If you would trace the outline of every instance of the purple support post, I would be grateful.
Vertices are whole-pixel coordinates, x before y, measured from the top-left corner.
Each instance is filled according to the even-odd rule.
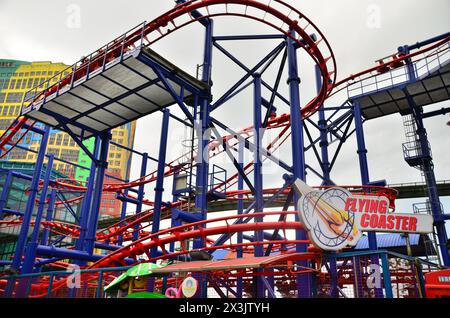
[[[7,200],[9,192],[9,189],[12,182],[13,175],[12,171],[8,171],[3,185],[2,186],[2,191],[0,195],[0,220],[4,219],[3,218],[3,211],[6,205]]]
[[[292,140],[293,172],[294,179],[306,180],[304,149],[303,124],[300,105],[300,93],[299,89],[300,83],[300,79],[298,75],[298,66],[295,42],[289,38],[287,40],[288,63],[289,73],[288,83],[290,90],[290,107]],[[303,298],[311,298],[312,278],[310,273],[304,274],[297,274],[297,296]],[[296,240],[307,240],[307,235],[304,230],[296,230]],[[307,252],[307,244],[296,244],[296,251],[300,253]],[[297,263],[299,266],[308,267],[308,261],[302,261]],[[294,201],[296,205],[299,199],[298,194],[294,191]],[[298,215],[295,220],[299,221]]]
[[[200,100],[200,108],[199,117],[201,125],[198,130],[198,157],[196,183],[196,192],[195,205],[201,214],[203,219],[207,219],[207,197],[208,187],[209,159],[206,151],[210,139],[207,133],[210,125],[209,98],[203,96]],[[212,60],[213,38],[213,20],[206,26],[205,39],[202,81],[209,85],[211,82],[211,68]],[[194,248],[202,247],[205,243],[201,241],[194,241]]]
[[[158,160],[157,178],[156,182],[155,191],[155,200],[152,221],[152,233],[156,233],[159,232],[160,226],[160,222],[162,202],[162,197],[164,190],[164,173],[166,162],[167,142],[169,126],[170,112],[167,108],[163,110],[163,117]],[[153,247],[151,251],[151,258],[157,257],[158,253],[157,247]],[[148,290],[153,292],[154,286],[154,279],[151,279],[148,284]]]
[[[197,128],[198,136],[198,158],[197,164],[195,208],[200,212],[203,220],[207,220],[207,214],[208,210],[207,203],[209,165],[209,156],[203,154],[209,152],[207,151],[210,138],[209,134],[210,120],[210,89],[208,89],[206,96],[202,96],[200,99],[200,107],[199,118],[201,123],[201,127]],[[208,23],[205,26],[205,34],[204,55],[202,81],[210,86],[211,84],[211,75],[213,44],[213,33],[214,25],[213,20],[208,19]],[[207,297],[207,281],[202,281],[206,278],[199,275],[193,275],[199,282],[200,289],[199,287],[198,297]],[[206,242],[203,242],[204,239],[194,240],[193,247],[198,248],[205,246]]]
[[[29,229],[34,207],[37,194],[39,190],[39,183],[45,156],[49,136],[50,128],[49,126],[45,126],[44,134],[42,136],[41,143],[37,157],[34,170],[26,207],[21,226],[14,256],[11,266],[12,270],[19,272],[21,266],[21,262],[27,240]],[[5,297],[10,297],[12,296],[15,280],[11,278],[8,282],[5,292]]]
[[[244,144],[241,142],[238,149],[239,153],[238,154],[238,164],[243,171],[244,165],[243,166],[244,159]],[[237,298],[243,298],[243,281],[242,277],[237,277],[236,288]],[[243,214],[244,206],[243,199],[243,195],[239,193],[238,198],[237,207],[237,211],[238,215]],[[242,175],[238,173],[238,182],[237,186],[239,191],[243,190],[244,185],[244,181]],[[237,258],[243,258],[243,247],[237,247],[236,252]],[[239,244],[243,242],[243,233],[238,231],[237,238],[237,243]]]
[[[127,201],[123,201],[122,203],[121,212],[120,221],[122,221],[124,220],[126,216],[127,206]],[[119,235],[118,242],[117,244],[120,246],[124,245],[123,244],[123,235]],[[128,189],[125,189],[124,192],[123,191],[125,197],[127,197],[129,192]],[[127,182],[129,181],[128,179]]]
[[[137,198],[138,202],[136,206],[136,214],[142,212],[142,206],[143,206],[142,202],[144,198],[144,196],[145,184],[143,184],[138,187],[138,191]],[[141,166],[140,177],[143,178],[146,174],[147,171],[148,153],[143,153],[142,156],[142,161]],[[138,240],[139,232],[138,233],[139,227],[139,225],[136,225],[133,232],[133,241],[134,241]]]
[[[107,161],[108,155],[109,142],[111,138],[110,132],[107,132],[105,135],[101,136],[100,158],[96,161],[97,172],[93,195],[93,200],[89,215],[88,229],[87,229],[85,250],[87,251],[89,255],[92,255],[94,250],[94,244],[96,239],[96,235],[98,219],[100,211],[101,199],[102,196],[105,171],[107,169],[108,163]]]
[[[31,236],[30,242],[27,244],[25,253],[24,262],[22,267],[21,274],[27,274],[32,273],[35,261],[36,255],[36,249],[39,244],[38,240],[39,236],[40,225],[44,209],[47,196],[47,193],[50,181],[54,159],[54,155],[50,155],[48,159],[46,170],[43,182],[43,186],[35,219],[33,230]],[[31,281],[28,279],[21,279],[19,282],[18,288],[16,293],[16,297],[26,297],[27,284]]]
[[[320,141],[319,145],[321,149],[321,161],[320,163],[324,180],[323,179],[322,185],[331,185],[332,183],[330,177],[330,166],[328,154],[328,145],[329,145],[327,137],[327,123],[325,118],[325,114],[324,105],[321,105],[318,111],[319,118],[318,125],[320,132]],[[330,264],[331,286],[331,296],[336,299],[339,295],[337,287],[338,287],[337,268],[337,261],[334,253],[330,253],[330,258],[329,260]],[[316,82],[316,89],[319,93],[323,84],[319,66],[317,64],[315,68]]]
[[[94,190],[96,169],[96,164],[93,160],[91,163],[89,176],[88,179],[87,189],[84,196],[82,203],[80,217],[79,221],[80,227],[80,235],[76,242],[76,249],[80,251],[84,249],[85,240],[87,229],[89,214],[92,198],[92,194]],[[93,154],[94,158],[98,158],[98,153],[100,146],[100,138],[97,136],[95,136],[94,149]],[[80,260],[77,264],[81,265],[84,263]]]
[[[354,256],[352,259],[352,263],[355,280],[355,284],[354,288],[355,298],[363,298],[364,294],[363,288],[362,283],[363,285],[362,278],[361,265],[361,261],[359,256]]]
[[[319,145],[321,149],[321,163],[322,172],[324,180],[322,185],[329,185],[333,184],[330,177],[330,166],[328,150],[328,145],[329,145],[327,137],[327,122],[325,118],[325,114],[324,105],[321,105],[318,111],[319,118],[318,125],[320,132],[320,141]],[[316,65],[316,88],[317,92],[320,92],[322,85],[322,80],[319,66]]]
[[[354,105],[354,111],[355,125],[357,140],[358,151],[357,151],[359,159],[361,177],[362,185],[368,185],[370,184],[368,164],[364,133],[362,120],[361,109],[360,105],[357,101]],[[369,232],[368,235],[369,249],[375,251],[377,250],[377,245],[376,234],[373,232]],[[372,254],[370,257],[371,263],[379,266],[379,258],[378,254]],[[383,298],[383,290],[380,288],[375,288],[375,294],[376,298]]]
[[[50,195],[48,206],[47,208],[46,221],[51,221],[53,217],[54,208],[55,208],[56,195],[57,191],[56,189],[52,189]],[[41,241],[41,245],[47,245],[49,240],[49,230],[50,229],[46,228],[43,231]]]
[[[255,212],[263,212],[263,186],[262,167],[261,144],[261,136],[262,138],[261,130],[262,126],[261,113],[262,98],[261,93],[261,75],[258,73],[254,73],[254,98],[253,123],[255,132],[254,133],[254,144],[256,148],[253,152],[254,158],[254,168],[255,208]],[[257,298],[263,298],[265,293],[264,283],[260,276],[254,277],[256,294],[255,292]],[[262,257],[264,254],[264,247],[261,245],[254,245],[254,257]],[[263,232],[262,229],[254,232],[255,242],[264,242]],[[263,222],[263,217],[255,217],[255,222]]]

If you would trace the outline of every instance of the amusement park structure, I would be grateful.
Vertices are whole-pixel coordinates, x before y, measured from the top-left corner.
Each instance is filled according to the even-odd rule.
[[[449,246],[445,223],[450,216],[443,211],[438,195],[448,195],[448,184],[436,182],[430,144],[424,119],[449,113],[450,108],[426,112],[426,106],[450,99],[450,32],[409,46],[405,45],[373,67],[337,81],[337,64],[330,44],[313,22],[295,8],[279,0],[177,0],[174,8],[152,21],[140,24],[30,91],[23,103],[21,114],[0,138],[0,157],[10,152],[30,131],[42,135],[33,174],[1,169],[3,185],[0,194],[0,228],[20,227],[13,257],[0,263],[5,268],[0,279],[0,292],[5,297],[104,297],[103,287],[115,279],[120,271],[142,262],[170,263],[159,271],[167,276],[150,278],[144,288],[149,291],[179,288],[185,276],[193,276],[199,283],[197,297],[208,297],[213,290],[221,297],[425,297],[424,273],[450,266]],[[371,231],[364,237],[366,248],[350,247],[331,252],[319,249],[313,244],[297,213],[300,195],[292,185],[297,180],[307,181],[307,171],[323,180],[315,189],[324,190],[336,187],[331,175],[345,141],[356,136],[361,185],[338,185],[354,195],[387,198],[390,210],[395,211],[395,199],[408,197],[409,186],[389,187],[384,180],[370,180],[363,122],[396,113],[403,116],[407,142],[403,144],[404,158],[408,165],[421,171],[425,179],[427,203],[414,212],[432,215],[434,229],[430,236],[415,234],[397,235],[408,247],[408,256],[380,246],[380,237]],[[144,152],[118,145],[143,160],[139,179],[112,183],[104,182],[112,129],[155,113],[163,113],[158,156],[153,157]],[[195,78],[152,50],[156,43],[194,22],[204,26],[204,43],[201,75]],[[52,177],[52,165],[59,159],[47,151],[50,127],[66,132],[92,160],[87,182]],[[278,44],[255,65],[251,67],[237,58],[221,44],[226,41],[271,41]],[[253,115],[253,123],[236,132],[214,111],[227,106],[234,97],[250,89],[253,99],[241,107]],[[274,33],[257,35],[218,35],[213,21],[221,18],[248,19],[267,26]],[[214,73],[213,50],[246,73],[221,96],[212,95],[213,85],[222,79]],[[317,95],[303,106],[300,101],[299,53],[308,56],[315,68]],[[192,134],[189,149],[179,158],[167,158],[167,148],[171,122],[182,123]],[[115,193],[122,204],[120,220],[111,224],[101,224],[98,217],[103,192]],[[8,196],[14,180],[29,181],[26,204],[21,211],[8,209]],[[429,238],[438,263],[411,254],[411,244],[418,236]],[[62,222],[53,218],[57,206],[80,206],[74,223]],[[268,187],[264,169],[268,162],[277,166],[277,187]],[[67,277],[76,264],[80,275],[80,288],[68,288]],[[326,106],[326,100],[341,91],[347,91],[348,98],[339,106]],[[375,274],[374,266],[380,266],[380,284],[364,284]],[[213,163],[220,155],[233,165],[233,171]],[[276,65],[278,71],[273,83],[265,77],[267,69]],[[144,186],[151,184],[155,189],[153,198],[144,198]],[[290,158],[283,158],[276,150],[288,145]],[[88,138],[95,138],[93,152],[82,143]],[[146,165],[155,162],[158,169],[148,174]],[[164,179],[173,180],[173,189],[164,189]],[[304,153],[312,153],[315,162],[306,162]],[[171,203],[163,200],[163,193],[173,195]],[[282,93],[283,81],[287,81],[288,95]],[[181,109],[183,117],[174,115],[173,108]],[[218,217],[212,212],[228,212]],[[72,243],[61,243],[68,237]],[[266,142],[268,132],[272,138]]]

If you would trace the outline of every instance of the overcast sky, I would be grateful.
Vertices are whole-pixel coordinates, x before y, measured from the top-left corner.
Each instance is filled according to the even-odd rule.
[[[173,2],[169,0],[88,1],[42,0],[38,1],[0,0],[0,58],[6,58],[30,61],[50,61],[71,64],[144,20],[150,21],[173,7]],[[339,79],[374,65],[374,61],[395,52],[400,45],[410,44],[450,31],[450,0],[423,1],[419,0],[303,0],[286,1],[309,17],[322,31],[332,46],[337,62]],[[397,114],[368,122],[365,126],[371,180],[386,179],[389,184],[421,181],[420,173],[407,165],[403,159],[402,144],[405,140],[401,117]],[[152,48],[194,76],[197,66],[202,60],[203,28],[199,25],[191,25],[158,43]],[[448,115],[425,120],[433,152],[437,180],[450,180],[450,159],[449,144],[450,128],[446,124],[450,119]],[[252,119],[252,93],[251,88],[213,115],[235,129],[251,125]],[[332,176],[334,181],[341,184],[360,184],[360,178],[356,152],[356,138],[352,137],[344,146]],[[138,121],[135,144],[135,148],[157,157],[161,114],[154,114]],[[214,55],[213,93],[216,98],[243,75],[242,71],[216,51]],[[269,41],[264,43],[225,43],[225,47],[251,67],[278,42]],[[215,34],[235,34],[274,33],[265,26],[233,18],[221,18],[216,21]],[[314,95],[315,85],[311,63],[299,53],[302,105]],[[185,131],[176,123],[171,122],[169,159],[181,154],[182,149],[177,146]],[[282,172],[278,171],[265,177],[267,187],[280,186]],[[341,94],[326,104],[338,106],[345,101],[345,95]],[[289,147],[284,147],[280,155],[286,162],[291,163]],[[139,176],[139,163],[136,159],[132,166],[132,178]],[[405,212],[411,209],[411,201],[398,203]],[[428,106],[426,110],[442,108],[449,102]],[[318,179],[308,175],[308,182],[312,185],[320,184]],[[275,77],[276,68],[268,72],[268,82]],[[315,166],[312,154],[307,154],[308,164]],[[287,95],[287,86],[284,77],[281,91]],[[146,190],[148,196],[152,198],[153,185]],[[279,113],[288,112],[287,108],[279,105]],[[450,200],[442,198],[446,207],[450,208]],[[167,180],[165,188],[170,191],[171,180]],[[148,171],[153,171],[156,165],[151,164]],[[173,113],[182,114],[178,109],[173,108]],[[170,192],[164,197],[170,200]],[[268,92],[262,92],[267,99]]]

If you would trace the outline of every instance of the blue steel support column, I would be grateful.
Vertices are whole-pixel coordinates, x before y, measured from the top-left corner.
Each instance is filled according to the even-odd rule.
[[[389,262],[388,258],[387,253],[383,252],[381,256],[382,262],[383,276],[383,280],[386,294],[386,298],[393,298],[393,294],[392,287],[391,278],[389,268]]]
[[[101,141],[100,151],[99,158],[97,162],[97,172],[94,189],[93,196],[93,200],[89,215],[89,219],[87,232],[85,241],[86,241],[85,251],[92,255],[94,250],[94,245],[96,238],[96,233],[99,214],[100,210],[101,200],[103,189],[104,178],[108,163],[107,161],[108,155],[109,142],[111,138],[110,131],[107,134],[100,137]]]
[[[122,202],[121,212],[120,221],[122,221],[124,220],[126,216],[127,206],[127,202],[125,201]],[[118,241],[117,245],[122,246],[123,244],[123,235],[119,235]],[[128,196],[128,189],[125,189],[124,192],[124,196]],[[127,182],[129,181],[128,179]]]
[[[38,240],[41,220],[44,210],[49,185],[53,166],[54,156],[50,155],[48,159],[46,170],[43,182],[43,187],[41,193],[38,207],[30,240],[26,247],[25,255],[23,264],[21,274],[28,274],[33,272],[34,265],[36,256],[36,249],[39,244]],[[25,297],[27,286],[30,279],[23,279],[25,280],[20,280],[17,292],[15,297]]]
[[[144,197],[144,193],[145,185],[143,184],[138,187],[138,193],[137,198],[138,202],[136,206],[136,214],[142,212],[142,206],[143,206],[142,202]],[[145,176],[146,175],[148,158],[148,153],[143,153],[142,155],[142,159],[140,175],[141,178]],[[133,241],[139,240],[138,239],[138,225],[136,225],[133,234]]]
[[[321,105],[318,111],[319,118],[318,125],[320,132],[320,141],[319,145],[321,149],[321,155],[322,159],[321,166],[324,179],[322,185],[331,185],[332,183],[330,177],[330,166],[328,150],[328,145],[329,145],[327,137],[327,122],[325,118],[325,114],[324,105]],[[316,71],[316,86],[317,92],[320,92],[322,85],[322,81],[320,69],[317,65],[315,69]]]
[[[200,106],[199,119],[201,123],[200,131],[198,131],[198,157],[196,183],[196,189],[195,206],[201,214],[203,220],[207,218],[207,200],[208,184],[209,162],[206,148],[207,150],[209,139],[206,133],[207,133],[210,124],[209,103],[209,97],[203,97],[200,101]],[[212,49],[213,51],[213,22],[211,19],[206,28],[205,33],[204,56],[202,77],[202,81],[210,85],[211,81]],[[198,248],[202,247],[206,243],[201,240],[196,240],[193,247]]]
[[[255,208],[254,206],[255,212],[263,212],[263,180],[262,171],[261,140],[262,136],[261,131],[262,126],[261,111],[262,100],[261,91],[261,75],[255,72],[254,77],[254,107],[253,111],[254,139],[254,144],[256,148],[253,152],[254,162],[254,168]],[[265,293],[264,283],[260,277],[256,276],[254,279],[255,282],[256,298],[263,298]],[[254,256],[261,257],[264,255],[264,247],[261,245],[254,245]],[[262,242],[264,239],[262,230],[254,231],[255,242]],[[255,222],[263,222],[263,217],[255,217]]]
[[[162,197],[164,190],[164,174],[166,158],[167,142],[169,125],[170,113],[169,109],[163,109],[163,115],[162,128],[161,132],[159,153],[158,158],[157,177],[155,189],[155,200],[153,213],[152,220],[152,233],[156,233],[159,232],[160,226],[160,222],[162,202]],[[154,247],[151,251],[151,258],[157,257],[158,253],[158,248]],[[149,291],[153,291],[154,286],[153,285],[155,280],[151,280],[148,287]]]
[[[354,102],[354,109],[355,125],[357,141],[359,162],[362,185],[369,185],[370,182],[366,147],[362,120],[361,109],[359,102]],[[373,232],[369,232],[368,234],[369,250],[377,250],[377,245],[376,234]],[[371,264],[379,265],[379,258],[378,254],[374,254],[370,256]],[[383,297],[383,292],[381,288],[375,288],[375,295],[378,299]]]
[[[364,298],[363,283],[361,268],[361,261],[359,256],[354,256],[352,259],[353,270],[354,274],[355,282],[355,289],[354,287],[355,298]]]
[[[14,271],[19,271],[21,266],[21,262],[27,240],[29,228],[35,204],[36,197],[39,190],[39,183],[45,156],[49,136],[50,128],[49,126],[45,126],[44,134],[42,136],[41,142],[35,165],[35,169],[33,173],[33,176],[29,191],[29,194],[25,211],[22,221],[22,225],[19,234],[15,252],[11,267]],[[5,297],[11,297],[15,280],[9,280],[5,292]]]
[[[241,142],[238,149],[239,153],[238,154],[238,164],[243,171],[244,165],[243,166],[244,159],[244,146],[242,142]],[[242,277],[237,277],[236,290],[237,294],[237,298],[242,298],[243,294],[243,281]],[[244,206],[243,199],[243,195],[239,193],[238,198],[237,207],[237,211],[238,215],[243,214]],[[243,190],[244,186],[244,181],[242,176],[238,173],[238,182],[237,180],[238,191]],[[243,258],[243,247],[237,247],[236,252],[237,258]],[[239,244],[243,242],[243,233],[239,232],[237,235],[237,243]]]
[[[424,173],[427,186],[428,196],[430,203],[435,227],[437,232],[439,248],[442,256],[442,261],[445,266],[450,266],[450,255],[448,247],[447,248],[448,237],[446,229],[445,222],[437,188],[436,180],[434,172],[434,165],[432,161],[430,148],[426,130],[423,121],[423,110],[421,107],[417,107],[412,99],[409,99],[409,105],[410,109],[417,126],[417,134],[419,138],[420,148],[420,153],[423,157],[421,167]],[[408,61],[407,65],[409,81],[410,79],[412,81],[416,79],[416,71],[413,64]],[[410,47],[404,48],[406,54],[410,54]]]
[[[7,175],[6,175],[1,194],[0,195],[0,220],[4,219],[3,218],[3,209],[5,208],[12,180],[12,171],[8,171]]]
[[[305,165],[304,148],[303,125],[300,104],[300,93],[299,89],[300,83],[300,79],[298,75],[298,68],[295,42],[289,38],[287,40],[288,64],[289,74],[288,83],[290,90],[290,105],[292,145],[293,167],[293,176],[296,180],[298,178],[304,181],[306,180]],[[312,278],[310,273],[306,274],[297,274],[297,293],[298,297],[307,298],[311,297]],[[296,240],[307,240],[307,233],[303,230],[298,230],[296,233]],[[307,252],[307,244],[296,244],[296,252]],[[304,261],[296,263],[300,266],[308,267],[308,262]],[[297,193],[294,193],[294,201],[296,205],[299,198]],[[295,220],[299,221],[298,215]]]
[[[91,163],[89,176],[88,178],[87,189],[84,196],[81,208],[80,219],[79,221],[80,225],[80,235],[76,242],[76,249],[80,251],[84,249],[85,239],[87,230],[89,215],[91,204],[92,198],[92,194],[94,190],[95,182],[96,168],[96,164],[93,160]],[[94,149],[93,154],[95,159],[98,157],[98,153],[100,146],[100,138],[97,136],[95,136]],[[77,264],[81,265],[85,262],[81,261],[77,261]]]
[[[201,214],[203,220],[207,220],[207,198],[208,186],[209,160],[208,155],[203,156],[207,151],[209,137],[207,133],[210,125],[210,90],[208,90],[208,94],[200,99],[200,108],[199,119],[201,123],[201,128],[198,132],[198,157],[196,183],[196,188],[195,207]],[[207,24],[206,22],[205,29],[204,58],[203,63],[202,81],[211,86],[211,72],[212,64],[213,42],[213,33],[214,25],[213,20],[209,19]],[[201,286],[197,295],[199,297],[207,298],[207,284],[206,277],[202,277],[202,275],[193,275],[199,282],[199,286]],[[196,248],[202,247],[207,243],[202,240],[204,239],[194,240],[193,247]]]
[[[52,189],[49,200],[46,217],[45,221],[51,221],[53,217],[54,208],[55,208],[56,195],[57,191],[56,189]],[[49,237],[49,230],[50,229],[46,228],[43,231],[41,241],[41,245],[48,245]]]
[[[327,122],[325,119],[325,114],[324,105],[321,105],[318,112],[319,117],[318,126],[320,130],[320,141],[319,145],[321,149],[321,162],[320,162],[324,179],[321,185],[331,185],[332,183],[330,179],[330,166],[328,152],[328,145],[329,145],[327,137]],[[335,253],[330,253],[330,259],[331,289],[331,295],[334,299],[338,297],[338,293],[337,262],[336,258],[334,257]],[[316,81],[316,88],[317,92],[320,92],[322,85],[322,79],[319,66],[316,65],[315,69]]]

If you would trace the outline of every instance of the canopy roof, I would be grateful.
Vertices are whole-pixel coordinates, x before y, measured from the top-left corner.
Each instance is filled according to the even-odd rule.
[[[199,272],[221,270],[227,270],[251,268],[259,268],[284,263],[288,261],[296,261],[307,260],[315,258],[317,254],[311,253],[292,253],[288,254],[282,254],[264,257],[253,257],[233,259],[219,260],[198,261],[177,263],[153,270],[153,274],[159,274],[177,272]]]

